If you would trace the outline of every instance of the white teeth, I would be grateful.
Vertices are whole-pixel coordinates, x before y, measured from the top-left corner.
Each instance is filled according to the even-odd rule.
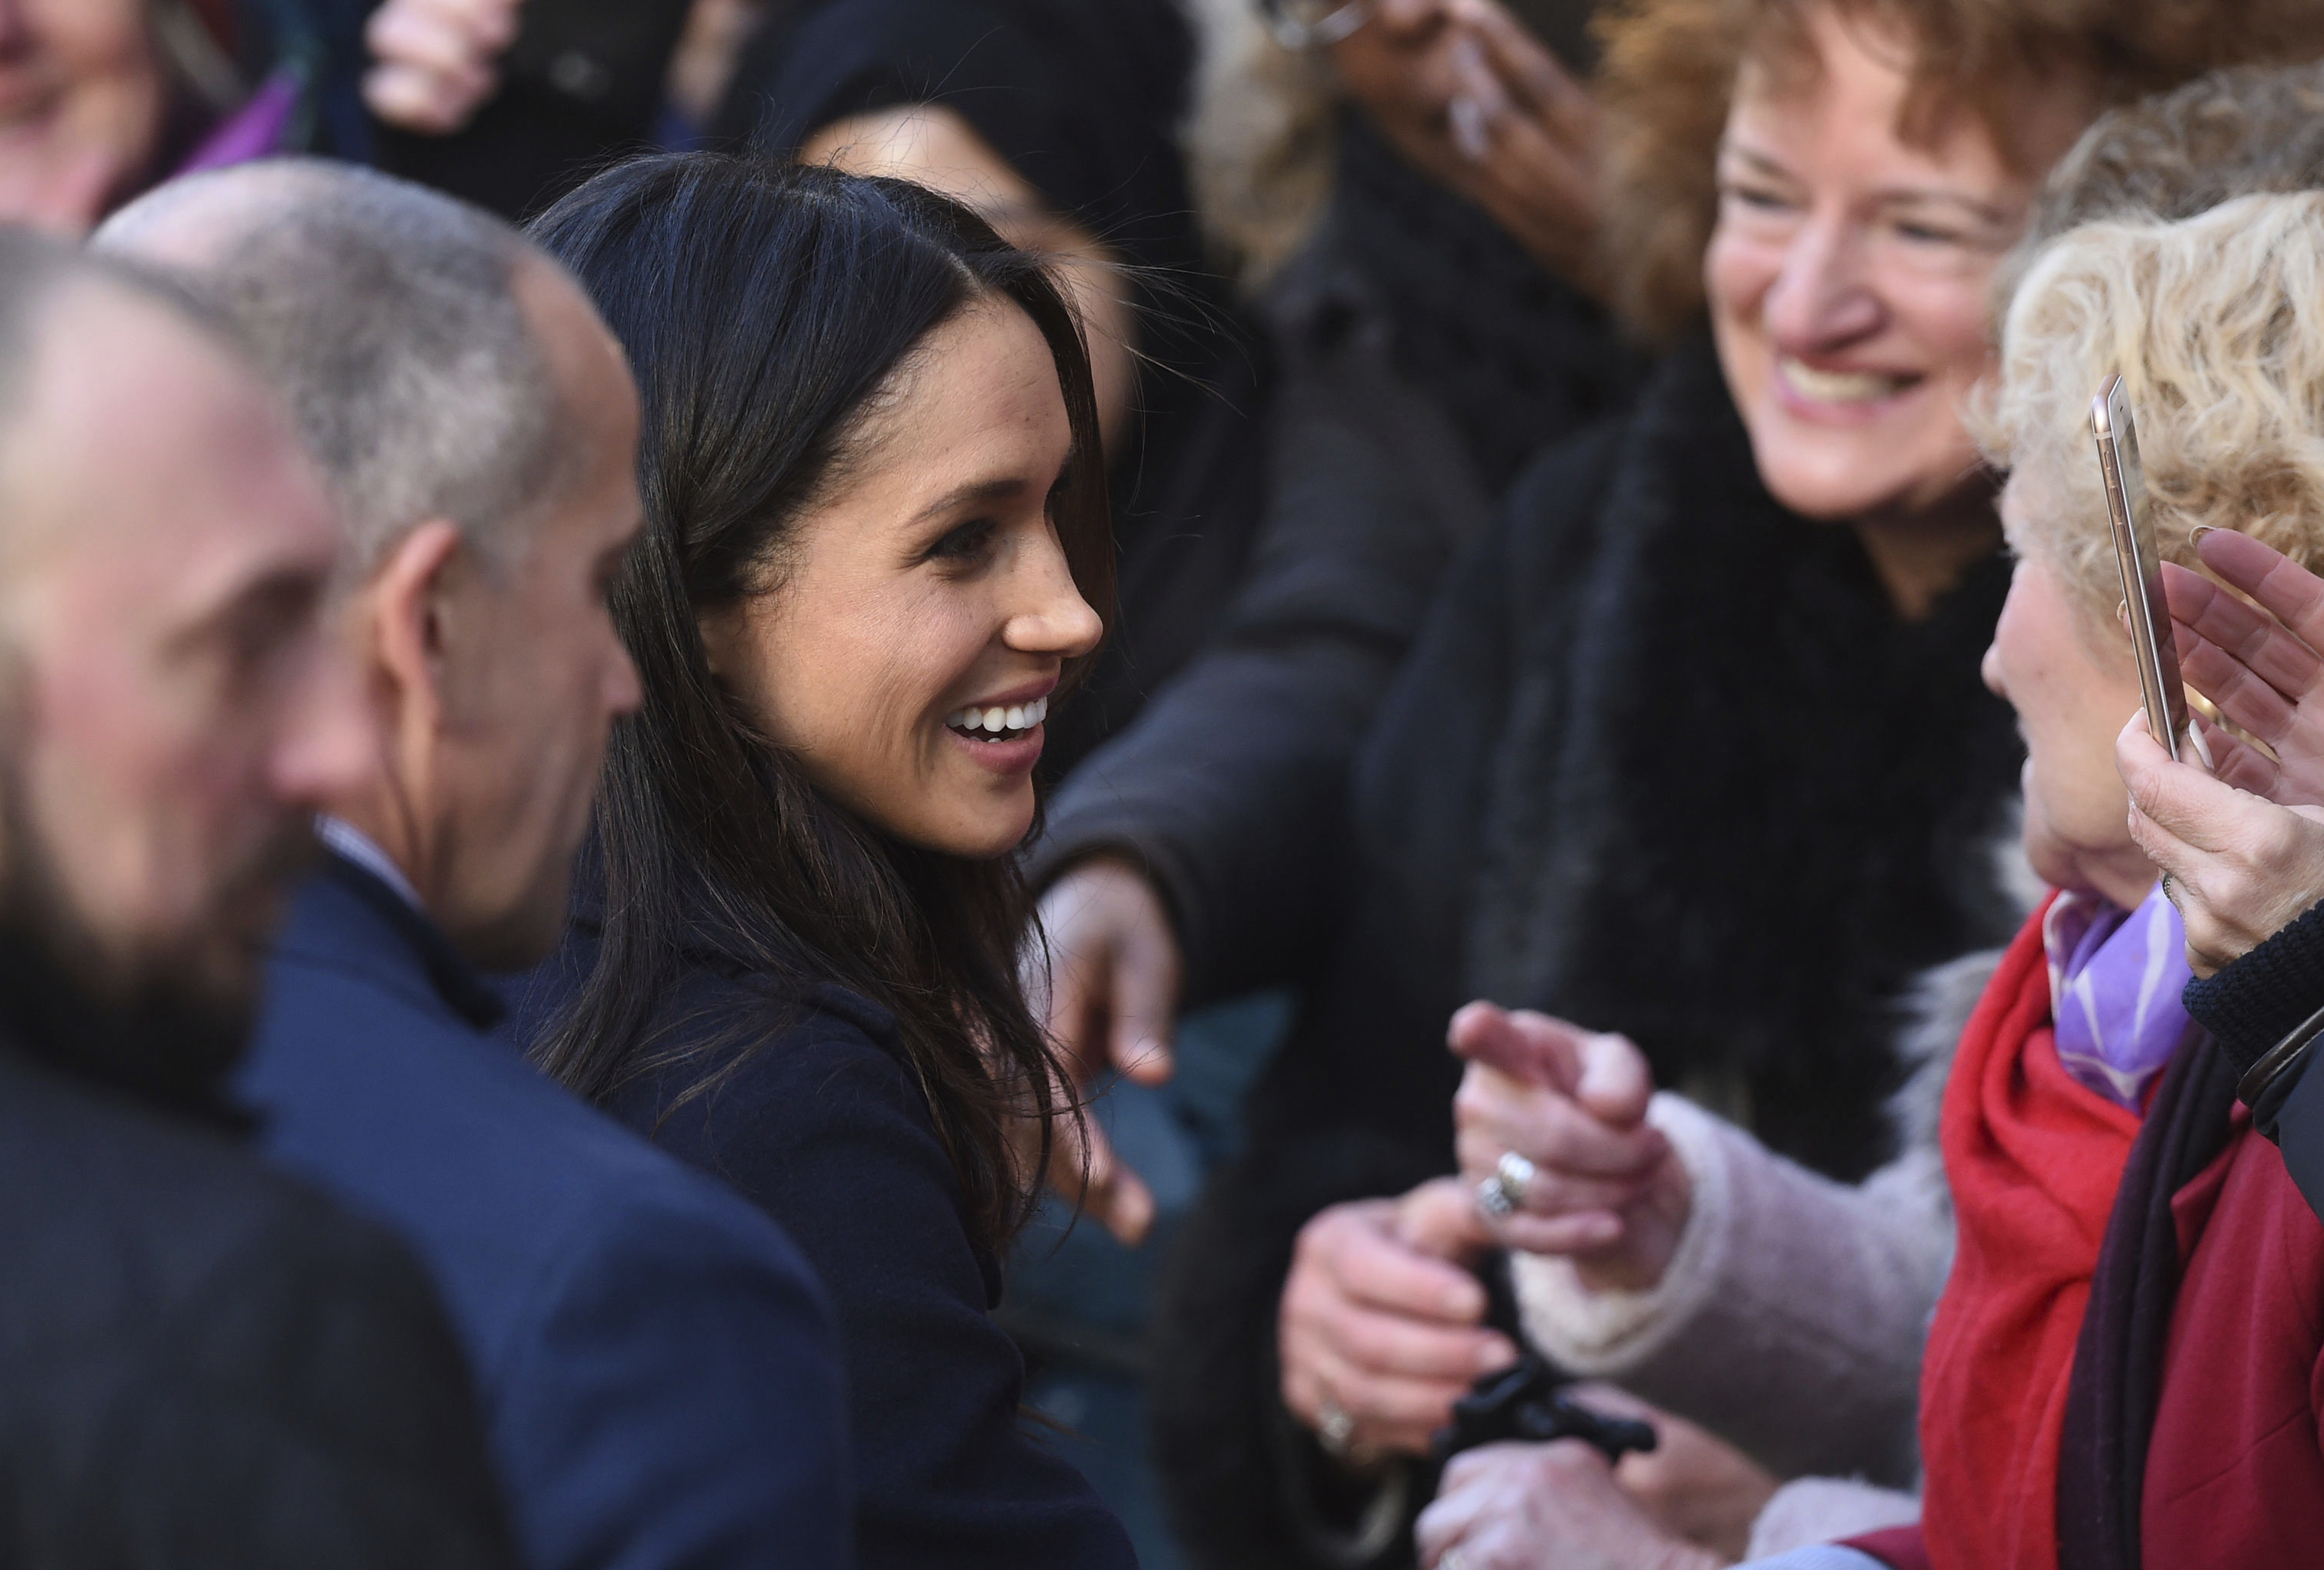
[[[947,716],[945,721],[949,728],[968,732],[983,731],[995,735],[1028,730],[1045,721],[1049,708],[1046,696],[1028,704],[988,707],[974,705],[965,707]]]
[[[1838,403],[1868,402],[1891,396],[1911,382],[1912,378],[1868,372],[1820,371],[1787,356],[1779,362],[1782,373],[1794,388],[1809,398],[1821,401]]]

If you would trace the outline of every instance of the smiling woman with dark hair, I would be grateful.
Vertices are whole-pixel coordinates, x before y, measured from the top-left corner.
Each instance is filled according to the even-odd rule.
[[[851,1380],[860,1564],[1101,1567],[1133,1562],[1120,1529],[1074,1470],[1019,1431],[1022,1363],[991,1319],[1001,1251],[1021,1222],[1051,1135],[1057,1069],[1020,991],[1014,959],[1030,909],[1010,854],[1034,825],[1046,714],[1098,645],[1112,574],[1104,477],[1087,360],[1073,314],[1046,271],[962,207],[908,183],[699,154],[645,159],[601,174],[544,215],[534,234],[587,288],[632,358],[643,397],[644,537],[614,591],[615,617],[643,677],[644,708],[616,732],[573,937],[529,1000],[536,1057],[556,1078],[744,1191],[792,1231],[835,1299]]]

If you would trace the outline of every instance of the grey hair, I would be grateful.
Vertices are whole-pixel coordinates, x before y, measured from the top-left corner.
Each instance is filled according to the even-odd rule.
[[[331,486],[355,569],[367,572],[417,526],[437,518],[453,521],[483,557],[503,564],[520,554],[530,523],[561,491],[576,444],[557,381],[513,290],[519,265],[556,266],[502,220],[425,188],[350,166],[300,159],[244,166],[172,183],[124,209],[97,233],[98,246],[180,262],[239,327],[258,362],[289,401],[298,430]]]
[[[2006,317],[2011,298],[2045,246],[2061,234],[2096,220],[2142,216],[2166,221],[2190,218],[2245,195],[2324,190],[2324,61],[2285,66],[2244,66],[2213,71],[2167,92],[2111,109],[2093,123],[2046,179],[2024,234],[1997,273],[1994,289],[1996,324]]]

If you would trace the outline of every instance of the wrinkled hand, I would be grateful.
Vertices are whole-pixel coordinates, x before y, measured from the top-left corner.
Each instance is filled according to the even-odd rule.
[[[1418,1519],[1416,1533],[1423,1565],[1435,1567],[1456,1547],[1459,1570],[1714,1570],[1729,1563],[1724,1556],[1685,1541],[1659,1524],[1620,1484],[1602,1455],[1583,1441],[1568,1439],[1547,1445],[1500,1444],[1464,1452],[1447,1466],[1437,1498]]]
[[[1362,1200],[1333,1207],[1314,1217],[1299,1235],[1278,1312],[1278,1347],[1283,1400],[1302,1424],[1321,1432],[1326,1402],[1353,1419],[1347,1455],[1359,1462],[1392,1454],[1425,1455],[1434,1431],[1449,1423],[1452,1405],[1482,1375],[1513,1364],[1517,1350],[1506,1337],[1483,1326],[1488,1295],[1466,1264],[1493,1243],[1477,1217],[1467,1189],[1455,1179],[1425,1183],[1399,1199]]]
[[[1331,51],[1342,79],[1403,156],[1434,179],[1480,206],[1546,267],[1587,290],[1600,288],[1595,247],[1600,212],[1596,170],[1597,108],[1588,90],[1497,0],[1381,0],[1371,21]]]
[[[443,136],[459,131],[499,88],[499,60],[517,37],[522,0],[385,0],[369,17],[364,34],[374,61],[361,84],[364,102],[382,122],[410,131]]]
[[[2304,805],[2291,809],[2222,782],[2189,764],[2173,761],[2148,732],[2143,712],[2135,714],[2116,739],[2116,763],[2130,793],[2130,833],[2144,852],[2170,879],[2169,893],[2184,918],[2189,963],[2198,976],[2209,976],[2258,945],[2324,897],[2324,809]]]
[[[2195,548],[2206,566],[2257,602],[2257,609],[2182,566],[2165,563],[2163,574],[2184,681],[2210,700],[2225,717],[2263,740],[2277,755],[2275,759],[2206,722],[2203,728],[2219,780],[2285,806],[2324,805],[2324,582],[2260,541],[2221,528],[2200,537]]]
[[[1568,1393],[1594,1411],[1646,1421],[1656,1430],[1657,1445],[1652,1452],[1627,1452],[1614,1466],[1615,1480],[1669,1533],[1730,1558],[1741,1559],[1748,1551],[1752,1527],[1780,1484],[1779,1479],[1711,1432],[1657,1408],[1615,1386],[1591,1383],[1573,1386]]]
[[[1492,1225],[1500,1242],[1523,1252],[1571,1256],[1584,1284],[1597,1290],[1644,1290],[1661,1281],[1683,1230],[1692,1203],[1692,1180],[1664,1135],[1644,1121],[1654,1085],[1643,1054],[1623,1036],[1585,1032],[1537,1013],[1509,1011],[1479,1001],[1455,1014],[1447,1038],[1452,1051],[1470,1063],[1454,1104],[1458,1156],[1464,1179],[1473,1187],[1491,1175],[1506,1152],[1522,1155],[1537,1168],[1517,1212]]]
[[[1112,1068],[1142,1085],[1166,1083],[1174,1069],[1169,1042],[1183,969],[1178,944],[1159,896],[1144,875],[1118,858],[1101,858],[1077,865],[1056,881],[1040,901],[1041,927],[1047,940],[1047,952],[1028,954],[1027,989],[1065,1061],[1075,1098],[1085,1098],[1093,1081]],[[1047,1177],[1052,1190],[1079,1206],[1125,1244],[1143,1240],[1155,1209],[1149,1189],[1118,1157],[1093,1124],[1086,1126],[1086,1148],[1069,1134],[1056,1143]]]

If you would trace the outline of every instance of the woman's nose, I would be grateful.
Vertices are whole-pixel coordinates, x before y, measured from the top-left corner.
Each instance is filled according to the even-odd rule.
[[[1792,241],[1764,305],[1766,328],[1778,345],[1797,353],[1841,346],[1878,331],[1887,315],[1869,274],[1864,234],[1858,226],[1838,220],[1805,223]]]
[[[1004,641],[1015,650],[1074,659],[1094,649],[1103,632],[1102,620],[1080,592],[1062,548],[1051,538],[1031,552],[1020,577],[1020,597],[1004,629]]]

